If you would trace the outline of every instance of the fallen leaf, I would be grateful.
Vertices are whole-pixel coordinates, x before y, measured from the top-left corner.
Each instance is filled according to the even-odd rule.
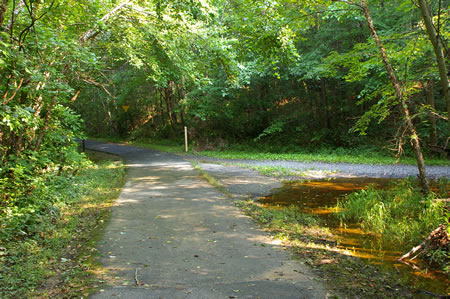
[[[330,264],[335,263],[335,260],[331,259],[321,259],[323,260],[319,261],[319,264],[323,265],[324,264]]]

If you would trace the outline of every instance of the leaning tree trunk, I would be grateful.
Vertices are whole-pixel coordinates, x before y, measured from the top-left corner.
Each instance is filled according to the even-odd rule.
[[[396,97],[400,102],[401,108],[405,117],[408,130],[411,136],[411,141],[416,157],[419,174],[419,179],[422,189],[425,193],[429,193],[430,189],[428,181],[426,177],[425,165],[418,134],[412,121],[408,107],[399,81],[390,62],[383,44],[376,31],[366,0],[361,0],[360,3],[363,10],[371,34],[376,43],[390,80],[394,88]]]
[[[440,77],[440,81],[443,91],[444,97],[446,104],[447,108],[447,112],[449,116],[449,123],[450,121],[450,100],[448,88],[449,85],[448,76],[445,60],[442,48],[440,41],[438,37],[438,33],[435,28],[433,24],[431,11],[429,6],[426,0],[418,0],[419,7],[423,18],[427,34],[433,46],[436,58],[437,63]]]

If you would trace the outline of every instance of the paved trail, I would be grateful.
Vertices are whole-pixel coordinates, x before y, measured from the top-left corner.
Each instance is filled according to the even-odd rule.
[[[99,245],[102,263],[106,271],[105,278],[107,282],[102,291],[97,292],[91,298],[278,298],[324,298],[328,296],[325,287],[315,280],[308,268],[291,259],[286,251],[231,204],[224,195],[204,181],[188,162],[174,155],[128,146],[88,141],[87,148],[123,156],[129,169],[126,183],[113,209],[111,220]]]

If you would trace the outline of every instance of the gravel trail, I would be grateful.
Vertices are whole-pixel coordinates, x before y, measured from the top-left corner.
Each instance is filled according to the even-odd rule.
[[[267,160],[263,161],[251,160],[235,160],[211,158],[207,157],[189,155],[185,157],[192,160],[224,163],[228,163],[232,165],[266,166],[271,166],[282,167],[288,169],[302,171],[308,171],[314,174],[316,172],[322,171],[331,173],[323,176],[328,177],[360,177],[383,178],[404,178],[410,176],[417,176],[418,174],[417,166],[411,165],[403,165],[399,164],[395,165],[379,165],[361,164],[339,163],[311,162],[283,161],[277,161]],[[426,169],[427,177],[431,178],[450,177],[450,165],[448,166],[427,166]]]

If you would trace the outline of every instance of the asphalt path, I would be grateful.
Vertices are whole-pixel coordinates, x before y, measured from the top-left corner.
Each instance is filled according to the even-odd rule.
[[[101,278],[106,282],[91,298],[325,298],[329,296],[325,286],[318,281],[308,267],[291,258],[285,247],[260,229],[250,218],[242,214],[227,197],[205,181],[188,161],[179,156],[126,145],[86,141],[87,149],[102,151],[124,157],[129,170],[124,187],[113,208],[111,219],[99,244],[100,259],[104,272]]]

